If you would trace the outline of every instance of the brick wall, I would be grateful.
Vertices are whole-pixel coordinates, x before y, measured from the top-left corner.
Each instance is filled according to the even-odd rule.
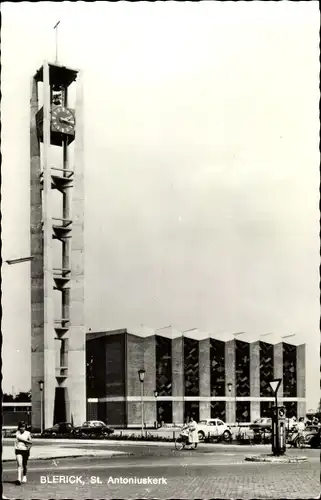
[[[144,387],[144,396],[154,397],[154,391],[156,388],[156,340],[155,335],[144,338],[144,368],[146,372],[145,374]],[[156,420],[156,399],[152,401],[144,403],[144,409],[145,423],[149,426],[153,425]]]
[[[133,396],[140,397],[141,391],[141,382],[139,381],[138,370],[144,369],[144,338],[139,337],[126,333],[126,374],[127,396]],[[128,425],[140,425],[141,419],[141,401],[127,402],[127,415]]]

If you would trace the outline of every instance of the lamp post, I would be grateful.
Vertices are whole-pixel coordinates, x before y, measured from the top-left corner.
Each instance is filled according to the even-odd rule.
[[[144,399],[143,401],[144,393],[144,384],[145,370],[143,369],[139,369],[141,370],[138,370],[139,379],[141,384],[141,432],[143,436],[144,430]]]
[[[43,394],[44,384],[43,380],[41,380],[39,381],[40,399],[40,417],[41,423],[40,421],[41,427],[41,435],[43,431],[43,418],[44,414],[43,407]]]
[[[156,403],[156,430],[158,427],[158,411],[157,402],[158,392],[155,388],[154,393],[154,395]]]
[[[237,415],[236,400],[236,386],[235,388],[234,398],[235,414],[235,423],[237,423],[237,418],[236,413]],[[230,381],[227,385],[228,390],[230,394],[230,396],[232,391],[233,385]]]

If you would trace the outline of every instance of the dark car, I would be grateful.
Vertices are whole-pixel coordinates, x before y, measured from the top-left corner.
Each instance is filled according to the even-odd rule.
[[[106,425],[104,422],[100,421],[87,421],[81,426],[76,428],[76,434],[77,436],[86,437],[90,437],[99,436],[106,437],[113,433],[114,433],[114,429]]]
[[[257,432],[270,431],[272,426],[272,419],[270,418],[260,418],[258,419],[257,419],[249,426],[252,431]]]
[[[303,431],[304,439],[304,444],[308,445],[312,448],[319,448],[320,446],[320,436],[321,428],[317,426],[309,426]]]
[[[75,431],[75,429],[71,423],[63,422],[62,423],[58,423],[53,426],[53,427],[45,429],[42,434],[42,436],[46,437],[67,436],[74,435]]]

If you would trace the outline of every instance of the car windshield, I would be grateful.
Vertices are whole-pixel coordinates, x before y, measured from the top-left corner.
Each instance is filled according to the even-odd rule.
[[[201,420],[200,419],[199,424],[205,424],[208,422],[205,420]]]

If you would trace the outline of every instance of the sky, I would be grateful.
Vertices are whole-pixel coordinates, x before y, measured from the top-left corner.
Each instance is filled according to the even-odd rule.
[[[2,248],[3,260],[29,255],[29,106],[31,77],[46,59],[55,61],[55,23],[60,20],[58,35],[58,61],[83,71],[85,127],[85,326],[92,331],[146,325],[155,329],[170,324],[181,330],[197,327],[202,331],[228,336],[233,332],[246,331],[246,339],[255,340],[268,331],[271,339],[294,333],[293,343],[307,343],[307,408],[318,406],[320,381],[319,282],[319,122],[318,109],[319,51],[318,2],[92,2],[3,3],[2,8]],[[26,263],[14,266],[2,265],[3,392],[30,390],[30,265]]]

